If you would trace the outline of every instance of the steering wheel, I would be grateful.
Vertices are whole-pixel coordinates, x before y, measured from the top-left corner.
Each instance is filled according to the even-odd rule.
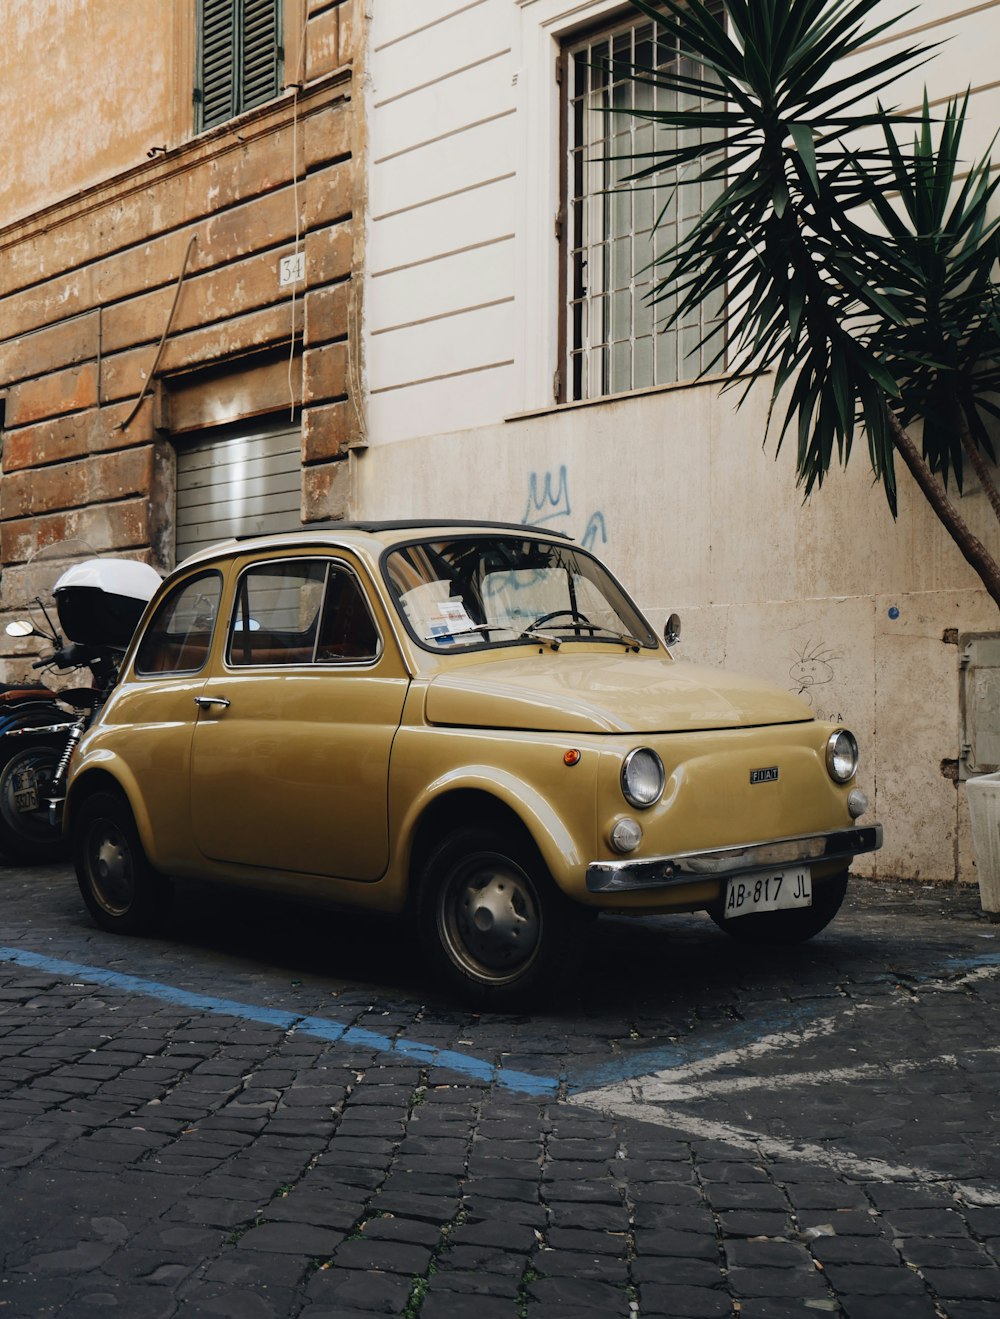
[[[593,624],[585,615],[574,609],[565,609],[551,612],[538,617],[531,624],[529,630],[535,629],[547,623],[563,617],[569,618],[573,623],[594,629],[598,626]]]

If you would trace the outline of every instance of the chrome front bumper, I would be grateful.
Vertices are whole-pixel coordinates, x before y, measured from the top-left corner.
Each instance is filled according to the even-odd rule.
[[[586,869],[587,890],[593,893],[617,893],[629,891],[670,888],[712,878],[755,873],[799,865],[850,859],[858,854],[878,850],[882,845],[882,825],[876,824],[819,834],[800,836],[718,849],[641,859],[593,862]]]

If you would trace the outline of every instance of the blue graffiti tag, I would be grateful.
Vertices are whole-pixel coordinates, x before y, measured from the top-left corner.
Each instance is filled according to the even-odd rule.
[[[562,464],[555,475],[550,469],[543,474],[536,471],[530,474],[527,503],[521,521],[530,526],[545,526],[552,522],[571,517],[572,509],[570,498],[567,466]],[[596,544],[608,544],[607,526],[604,514],[598,510],[590,515],[581,541],[586,548],[593,549]]]

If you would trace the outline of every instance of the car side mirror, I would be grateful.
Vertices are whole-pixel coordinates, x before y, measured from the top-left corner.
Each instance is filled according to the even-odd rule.
[[[667,619],[664,629],[664,641],[668,647],[679,643],[681,632],[681,621],[679,616],[676,612],[672,612]]]

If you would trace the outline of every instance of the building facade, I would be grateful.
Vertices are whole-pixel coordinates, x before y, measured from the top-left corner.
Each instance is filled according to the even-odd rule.
[[[4,607],[18,607],[20,569],[40,547],[68,538],[147,559],[164,571],[195,547],[237,531],[276,529],[344,515],[343,457],[362,432],[357,337],[355,215],[363,204],[364,173],[357,166],[363,117],[352,112],[358,31],[353,0],[245,0],[12,0],[7,7],[0,108],[7,131],[0,196],[0,400],[3,442],[0,517]]]
[[[684,618],[683,655],[768,676],[802,695],[817,712],[854,728],[865,752],[862,781],[887,832],[884,850],[866,863],[870,873],[940,882],[976,877],[961,775],[975,750],[1000,712],[993,670],[968,681],[971,638],[998,631],[997,611],[901,469],[900,518],[894,524],[859,455],[804,506],[794,481],[794,454],[766,442],[767,389],[755,391],[739,412],[721,377],[693,383],[699,324],[662,336],[644,299],[649,258],[689,217],[675,205],[651,233],[663,197],[608,193],[616,179],[606,157],[644,148],[649,130],[606,113],[638,93],[614,72],[617,61],[684,58],[658,48],[643,17],[615,0],[375,0],[368,40],[369,216],[366,255],[365,337],[371,446],[357,464],[356,509],[366,516],[454,514],[524,520],[569,531],[598,549],[658,623],[675,608]],[[986,150],[1000,114],[1000,98],[989,52],[1000,27],[1000,4],[922,0],[892,33],[892,42],[941,42],[934,60],[884,96],[918,108],[925,79],[934,103],[971,88],[969,155]],[[990,547],[1000,542],[983,495],[967,483],[961,511]],[[875,20],[910,7],[885,0]],[[703,326],[722,310],[705,307]]]

